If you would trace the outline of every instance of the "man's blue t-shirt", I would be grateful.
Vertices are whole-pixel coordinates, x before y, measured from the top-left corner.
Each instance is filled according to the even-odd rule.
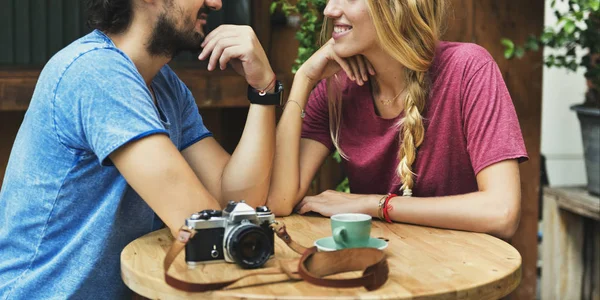
[[[158,103],[156,107],[148,88],[133,62],[100,31],[95,31],[64,48],[50,60],[40,75],[31,103],[13,146],[0,195],[0,299],[23,299],[76,298],[113,299],[126,297],[130,292],[123,283],[120,274],[120,252],[129,242],[160,227],[162,223],[149,207],[126,182],[110,161],[109,155],[123,145],[153,134],[167,134],[180,151],[211,134],[204,126],[192,94],[168,66],[163,67],[151,83]]]

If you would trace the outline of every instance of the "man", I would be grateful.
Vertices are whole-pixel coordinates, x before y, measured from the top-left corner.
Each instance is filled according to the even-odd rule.
[[[229,200],[245,200],[254,207],[265,202],[274,150],[275,100],[281,92],[265,54],[252,30],[241,26],[221,26],[205,38],[202,30],[208,11],[221,9],[221,0],[89,0],[90,24],[96,30],[65,48],[52,58],[41,73],[29,108],[14,144],[0,196],[0,299],[74,298],[113,299],[126,297],[129,292],[120,277],[119,253],[130,241],[163,226],[161,220],[175,233],[191,213],[206,209],[220,209]],[[198,51],[203,47],[200,59],[208,59],[210,71],[229,64],[247,79],[251,102],[246,127],[238,147],[230,157],[204,126],[191,93],[166,64],[177,52],[187,50]]]

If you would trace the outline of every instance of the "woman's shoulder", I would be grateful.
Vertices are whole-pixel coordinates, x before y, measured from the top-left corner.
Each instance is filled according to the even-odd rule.
[[[495,64],[493,57],[484,47],[473,43],[449,42],[444,41],[439,43],[436,52],[433,63],[430,69],[430,73],[434,81],[441,83],[447,83],[458,79],[462,82],[467,82],[481,70],[485,67]]]
[[[438,46],[434,61],[434,65],[456,66],[460,66],[472,68],[478,68],[494,60],[490,53],[482,46],[472,43],[453,42],[441,41]]]

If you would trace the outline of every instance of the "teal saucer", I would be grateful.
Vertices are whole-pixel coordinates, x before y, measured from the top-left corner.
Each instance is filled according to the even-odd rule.
[[[315,241],[314,244],[318,249],[320,251],[332,251],[339,250],[342,248],[338,248],[333,238],[334,237],[325,237]],[[387,242],[381,239],[375,238],[370,238],[367,248],[376,248],[380,250],[387,248],[388,244]]]

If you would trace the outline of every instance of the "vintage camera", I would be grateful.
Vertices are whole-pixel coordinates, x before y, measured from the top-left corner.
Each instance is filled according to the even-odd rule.
[[[238,202],[230,201],[224,211],[206,210],[194,214],[186,220],[186,225],[196,230],[196,234],[187,244],[185,250],[186,262],[190,265],[195,265],[203,263],[223,261],[236,263],[243,268],[259,268],[274,254],[274,233],[269,225],[275,220],[274,216],[267,206],[259,207],[255,210],[243,201]]]

